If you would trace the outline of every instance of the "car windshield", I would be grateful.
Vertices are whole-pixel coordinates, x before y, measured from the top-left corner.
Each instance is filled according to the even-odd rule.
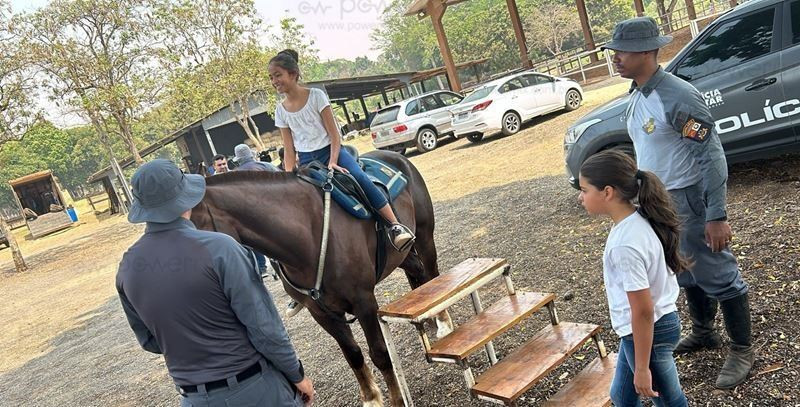
[[[495,86],[486,86],[488,87],[483,87],[476,90],[462,100],[462,104],[478,100],[483,98],[487,96],[494,90]]]
[[[371,123],[371,126],[375,126],[383,124],[397,120],[397,117],[400,109],[399,106],[393,106],[380,111],[376,115]]]

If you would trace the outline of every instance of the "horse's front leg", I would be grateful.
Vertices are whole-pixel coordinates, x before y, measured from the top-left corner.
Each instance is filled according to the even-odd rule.
[[[381,331],[378,319],[378,305],[373,293],[370,292],[363,295],[359,302],[359,309],[356,310],[356,314],[364,332],[369,348],[370,357],[374,364],[381,372],[387,385],[392,406],[400,407],[404,406],[404,403],[399,383],[395,375],[384,337]]]
[[[363,354],[360,348],[354,338],[350,326],[343,322],[344,315],[343,314],[338,317],[328,315],[312,303],[309,308],[313,318],[335,339],[342,351],[349,365],[353,371],[359,384],[361,400],[364,407],[379,407],[383,406],[383,401],[381,392],[375,381],[371,368],[365,362]]]

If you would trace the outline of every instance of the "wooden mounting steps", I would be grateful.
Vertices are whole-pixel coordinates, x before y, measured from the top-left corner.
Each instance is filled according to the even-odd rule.
[[[471,389],[472,394],[482,399],[509,404],[513,403],[521,395],[558,366],[587,341],[601,331],[601,327],[597,325],[563,322],[558,325],[545,327],[521,347],[490,368],[476,379],[476,385]]]
[[[429,317],[428,313],[442,307],[446,308],[447,303],[452,303],[464,297],[503,273],[507,267],[506,259],[490,258],[471,258],[460,263],[447,272],[435,278],[380,309],[379,316],[410,320],[418,322],[422,319]]]
[[[434,343],[427,353],[429,357],[437,359],[446,359],[455,362],[463,360],[493,339],[517,324],[541,308],[555,300],[555,295],[550,293],[539,293],[517,292],[516,294],[504,297],[459,327],[450,334]]]
[[[617,361],[617,353],[611,353],[605,358],[598,357],[594,360],[576,376],[554,396],[548,399],[544,406],[549,407],[606,407],[611,405],[611,401],[609,391],[614,374]]]

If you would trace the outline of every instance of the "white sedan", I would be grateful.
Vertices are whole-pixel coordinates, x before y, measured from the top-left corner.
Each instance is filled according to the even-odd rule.
[[[583,94],[581,86],[576,82],[567,78],[559,78],[534,72],[526,71],[491,81],[476,89],[451,110],[451,121],[456,138],[465,135],[472,142],[480,141],[485,134],[501,131],[506,135],[514,134],[520,130],[522,123],[532,118],[563,109],[570,111],[577,109],[582,102]]]

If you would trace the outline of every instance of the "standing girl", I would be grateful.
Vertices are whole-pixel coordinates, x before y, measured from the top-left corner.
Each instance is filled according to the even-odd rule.
[[[403,247],[415,237],[409,228],[399,223],[386,198],[371,181],[351,155],[341,147],[341,138],[335,122],[329,100],[324,92],[315,88],[310,89],[299,85],[300,72],[297,52],[288,49],[280,52],[270,60],[268,69],[271,82],[277,91],[285,96],[284,102],[278,104],[275,113],[275,124],[280,130],[284,144],[285,171],[292,171],[297,164],[296,156],[301,166],[313,161],[328,163],[328,168],[344,172],[349,172],[357,181],[366,194],[372,206],[378,210],[381,216],[392,224],[389,233],[396,247]]]
[[[641,406],[640,396],[652,397],[655,406],[687,406],[687,400],[681,388],[673,353],[674,349],[680,338],[680,324],[675,303],[679,292],[676,274],[687,270],[688,263],[679,252],[679,221],[670,196],[655,174],[638,170],[634,161],[626,154],[615,151],[605,151],[588,158],[580,170],[580,201],[589,214],[609,216],[615,223],[608,236],[603,258],[604,279],[613,329],[621,338],[617,366],[611,388],[611,397],[615,406]],[[637,199],[639,205],[638,210],[634,203]]]

